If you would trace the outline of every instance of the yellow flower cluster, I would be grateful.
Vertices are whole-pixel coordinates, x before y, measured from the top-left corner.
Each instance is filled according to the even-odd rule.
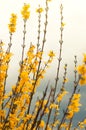
[[[45,123],[42,119],[39,125],[40,128],[44,128],[45,124]]]
[[[0,103],[1,105],[3,103],[3,99],[7,98],[6,97],[6,95],[3,95],[5,90],[4,89],[4,84],[7,77],[7,75],[8,63],[12,54],[10,53],[5,53],[3,49],[3,47],[4,43],[2,41],[0,44]]]
[[[83,62],[86,63],[86,54],[84,54]]]
[[[85,128],[86,124],[86,117],[83,121],[79,122],[79,127],[80,129],[83,128],[81,129]]]
[[[44,101],[40,100],[36,102],[36,106],[39,107],[41,104],[42,102],[42,108],[44,108],[47,103],[47,100],[42,100]]]
[[[77,69],[78,72],[81,76],[79,83],[81,85],[85,85],[86,83],[86,54],[84,54],[83,63],[83,64],[78,66]]]
[[[52,130],[50,126],[51,125],[47,125],[47,129],[45,130]]]
[[[54,127],[55,127],[60,123],[59,120],[57,120],[51,125]]]
[[[68,78],[65,78],[63,82],[67,83],[68,82]]]
[[[62,123],[61,126],[61,128],[65,128],[65,130],[67,129],[68,125],[67,123]]]
[[[36,9],[37,14],[38,13],[42,13],[44,11],[43,8],[39,7],[40,8]]]
[[[48,55],[50,55],[48,56],[53,58],[55,55],[56,54],[52,51],[50,51]]]
[[[13,13],[11,14],[10,23],[8,25],[9,31],[10,33],[14,33],[16,31],[16,27],[17,15]]]
[[[54,109],[58,110],[59,108],[57,104],[53,103],[51,104],[50,105],[50,109]]]
[[[68,112],[66,118],[68,119],[72,118],[75,113],[79,112],[79,107],[82,105],[78,102],[80,101],[80,97],[81,95],[77,93],[75,94],[74,94],[70,104],[68,107]]]
[[[61,25],[63,28],[66,24],[62,22]]]
[[[63,91],[60,91],[62,92],[58,95],[57,100],[59,102],[61,102],[63,98],[68,92],[67,91],[63,89]]]
[[[24,4],[24,6],[22,8],[21,13],[24,20],[25,20],[29,19],[30,15],[30,10],[29,12],[30,4]]]
[[[8,64],[7,63],[9,62],[11,55],[11,53],[5,53],[2,48],[3,44],[4,43],[1,43],[0,50],[0,57],[1,61],[0,66],[0,96],[1,96],[0,100],[0,104],[3,104],[3,99],[5,100],[9,99],[9,97],[13,95],[18,95],[11,98],[10,97],[10,102],[7,103],[6,104],[5,108],[7,109],[11,109],[9,108],[12,107],[12,113],[9,114],[9,118],[7,123],[5,123],[5,129],[7,127],[8,127],[12,129],[23,129],[24,126],[25,125],[20,123],[19,127],[17,128],[16,128],[17,124],[23,120],[24,123],[32,118],[34,121],[35,115],[33,116],[29,114],[25,116],[24,114],[26,110],[27,109],[30,102],[30,94],[34,92],[39,84],[41,79],[42,79],[45,72],[45,70],[40,69],[38,75],[37,81],[35,82],[35,79],[32,78],[31,75],[36,75],[38,66],[39,60],[41,57],[42,54],[39,50],[36,54],[35,51],[35,46],[33,45],[31,45],[27,53],[27,55],[23,62],[22,69],[22,71],[20,71],[19,79],[17,85],[13,85],[12,90],[7,96],[6,93],[3,97],[4,88],[4,84],[6,76],[6,72],[8,68]],[[0,114],[4,120],[5,117],[5,111],[1,109]],[[47,100],[45,100],[44,99],[42,108],[44,108],[47,102]],[[48,113],[48,110],[47,107],[44,113]],[[41,122],[40,127],[43,127],[43,122]],[[28,129],[32,126],[28,125]],[[13,104],[11,107],[11,102],[13,102]],[[34,111],[37,112],[37,109]],[[4,123],[3,123],[2,128],[4,124]],[[34,82],[35,83],[35,87],[34,84]]]
[[[37,58],[42,59],[42,56],[43,52],[39,51],[38,51],[36,55]]]
[[[9,120],[10,128],[13,129],[14,129],[14,128],[17,124],[19,120],[16,116],[16,114],[10,114],[9,116]],[[8,124],[8,126],[9,126],[9,125]]]

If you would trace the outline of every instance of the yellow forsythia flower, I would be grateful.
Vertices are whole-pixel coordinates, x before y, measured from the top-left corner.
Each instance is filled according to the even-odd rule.
[[[71,119],[73,117],[74,113],[72,110],[68,112],[66,117],[67,119]]]
[[[39,125],[39,127],[43,128],[45,124],[45,123],[42,119]]]
[[[48,124],[47,126],[47,130],[52,130],[50,126]]]
[[[75,99],[79,99],[81,96],[81,94],[77,93],[78,94],[74,94],[73,98]]]
[[[62,90],[64,91],[58,95],[57,100],[58,102],[62,101],[63,97],[68,93],[66,90]]]
[[[86,54],[84,54],[83,62],[85,62],[83,64],[78,66],[77,69],[78,73],[82,76],[81,77],[79,81],[79,83],[81,86],[86,84]]]
[[[73,95],[73,100],[72,98],[71,103],[68,107],[68,112],[66,117],[67,119],[71,119],[73,117],[74,113],[80,112],[79,111],[80,108],[78,108],[82,105],[78,102],[80,101],[80,97],[81,95],[77,93]]]
[[[79,65],[77,68],[78,73],[82,75],[84,75],[86,72],[86,67],[83,63],[83,65]]]
[[[65,84],[67,81],[68,83],[68,78],[64,79]]]
[[[55,55],[53,51],[50,51],[48,55],[48,56],[53,58]]]
[[[83,123],[86,125],[86,119],[84,119]]]
[[[63,28],[66,24],[62,22],[61,25]]]
[[[39,7],[40,8],[36,9],[37,14],[38,13],[42,13],[44,11],[43,8]]]
[[[86,84],[86,75],[82,75],[80,80],[79,83],[81,86]]]
[[[24,6],[22,8],[21,13],[24,20],[25,20],[29,19],[30,15],[30,11],[28,10],[30,7],[30,5],[28,4],[24,4]]]
[[[67,127],[67,123],[62,123],[61,126],[61,128],[66,128]]]
[[[84,54],[83,62],[86,63],[86,54]]]
[[[16,31],[16,27],[17,15],[13,13],[11,14],[10,23],[8,25],[9,31],[10,33],[14,33]]]
[[[5,116],[5,111],[4,110],[0,110],[0,116],[3,117]]]
[[[47,107],[44,112],[46,114],[50,113],[49,112],[49,109]]]
[[[50,109],[54,109],[53,108],[58,110],[59,109],[57,104],[52,103],[51,105],[50,103]]]

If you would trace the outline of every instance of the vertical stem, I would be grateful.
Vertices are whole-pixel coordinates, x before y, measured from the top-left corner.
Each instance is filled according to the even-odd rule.
[[[47,30],[48,18],[48,12],[49,8],[48,5],[48,1],[46,0],[46,5],[45,12],[46,10],[45,19],[45,25],[44,34],[42,47],[41,51],[43,52],[45,43],[46,41],[46,36]]]
[[[47,92],[48,86],[47,84],[45,91],[41,100],[42,101],[40,106],[39,107],[39,108],[34,120],[30,129],[33,130],[33,129],[35,126],[37,119],[42,108],[43,102],[45,98]]]
[[[62,25],[63,19],[63,13],[62,15],[63,11],[62,13],[63,9],[62,3],[60,7],[61,15],[61,25],[60,29],[61,33],[60,38],[59,44],[60,42],[60,51],[58,61],[57,74],[56,75],[55,84],[53,96],[52,103],[55,101],[55,94],[57,86],[58,81],[59,79],[59,75],[60,65],[62,58],[61,57],[62,51],[62,47],[63,39],[62,41],[63,37],[63,29]],[[49,122],[51,113],[52,111],[52,109],[50,109],[48,116],[48,121],[46,122]],[[46,128],[47,130],[47,127]]]
[[[24,27],[23,34],[23,38],[22,51],[22,55],[21,62],[21,66],[20,73],[21,73],[23,65],[24,56],[25,46],[25,42],[26,30],[26,20],[24,18]]]
[[[74,71],[74,78],[75,76],[74,84],[74,88],[76,86],[77,82],[77,73],[76,69],[77,65],[77,56],[75,56],[74,64],[75,62]],[[70,120],[68,129],[70,130],[71,128],[71,126],[74,115],[73,116]]]
[[[47,28],[48,20],[47,22],[48,16],[48,4],[47,0],[46,1],[46,8],[45,21],[45,27],[44,31],[43,42],[41,52],[43,52],[45,43],[46,41],[46,36]],[[27,113],[29,113],[32,100],[34,92],[35,87],[38,79],[38,76],[41,64],[42,59],[40,58],[39,64],[38,67],[35,81],[33,91],[31,94],[30,101],[28,108]],[[42,54],[41,53],[41,55],[42,55]]]
[[[10,37],[9,38],[10,40],[8,46],[6,53],[10,53],[10,51],[12,44],[12,33],[10,31]]]
[[[49,94],[47,102],[45,106],[41,115],[37,124],[36,129],[38,128],[42,118],[44,114],[45,109],[46,109],[50,99],[52,92],[52,88],[50,91],[50,94]]]
[[[37,53],[40,45],[40,33],[41,21],[41,13],[39,11],[38,18],[38,30],[37,43]],[[39,7],[40,9],[40,4]]]
[[[77,69],[76,71],[77,63],[77,56],[75,56],[75,60],[74,61],[75,65],[74,68],[75,66],[74,72],[75,76],[74,74],[75,79],[74,82],[74,87],[76,85],[77,81]]]
[[[40,44],[40,34],[41,30],[40,32],[41,22],[41,13],[39,11],[38,16],[38,31],[37,42],[37,46],[36,55],[38,53]],[[33,79],[35,79],[35,74],[34,72]],[[35,62],[37,59],[38,58],[35,58]],[[40,9],[40,4],[39,7]]]
[[[62,92],[64,90],[66,77],[67,73],[67,64],[65,64],[64,71],[63,81],[62,86],[59,93],[57,94],[55,98],[55,100],[58,96],[61,91]],[[54,123],[57,119],[57,118],[56,114],[58,110],[55,110],[54,118],[53,123],[54,124]],[[53,130],[53,127],[55,126],[52,126],[52,130]],[[60,104],[59,102],[59,106],[60,108]]]
[[[61,4],[60,8],[61,14],[61,25],[60,29],[61,33],[60,35],[60,39],[59,44],[60,42],[60,51],[58,60],[58,64],[56,77],[55,86],[54,96],[55,98],[56,87],[57,89],[57,84],[59,79],[59,75],[60,65],[62,58],[61,57],[62,53],[62,49],[63,39],[63,29],[62,25],[63,19],[63,11],[62,13],[63,9],[63,5]]]
[[[70,120],[68,128],[68,130],[71,130],[71,126],[74,115],[73,116]]]
[[[24,20],[24,27],[23,34],[23,38],[22,51],[21,59],[20,66],[20,73],[18,77],[18,79],[16,85],[17,87],[19,80],[20,82],[20,75],[22,71],[23,67],[23,63],[25,50],[25,42],[26,38],[25,40],[26,36],[26,21],[28,20],[24,19],[23,22]]]
[[[10,51],[12,44],[12,33],[10,33],[10,39],[6,53],[7,54],[11,53],[10,52]],[[5,89],[6,85],[7,75],[8,69],[6,69],[5,80],[4,79],[4,84],[3,97],[4,95],[6,90]],[[10,61],[10,60],[6,62],[7,67],[8,65]],[[2,104],[2,110],[3,108],[3,102]]]
[[[6,53],[10,53],[10,51],[12,44],[12,33],[10,33],[10,41],[8,45],[8,49],[7,49]],[[7,71],[9,70],[6,70],[6,74],[4,84],[4,91],[3,95],[5,93],[5,89],[7,76]],[[6,63],[7,65],[8,67],[8,65],[10,61],[10,60]]]

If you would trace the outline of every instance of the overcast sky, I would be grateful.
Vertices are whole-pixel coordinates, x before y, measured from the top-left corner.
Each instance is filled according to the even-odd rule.
[[[64,40],[62,56],[63,58],[63,63],[68,63],[70,67],[71,68],[74,56],[75,55],[77,55],[79,60],[80,61],[81,61],[83,52],[84,53],[86,53],[86,0],[52,0],[52,1],[49,5],[50,10],[49,11],[49,20],[47,38],[47,42],[45,46],[45,48],[46,52],[47,52],[52,49],[56,52],[56,53],[58,57],[59,50],[59,46],[58,42],[60,37],[59,29],[60,19],[60,15],[59,8],[61,3],[63,3],[64,9],[63,11],[64,21],[66,24],[64,30],[63,40]],[[35,11],[39,4],[43,7],[45,7],[45,0],[0,0],[0,39],[2,39],[5,43],[7,45],[9,41],[9,37],[8,26],[7,26],[9,22],[10,14],[14,12],[15,13],[18,15],[17,28],[17,32],[14,34],[13,39],[13,44],[12,49],[11,49],[14,54],[14,59],[12,59],[12,67],[15,67],[15,71],[14,69],[10,70],[14,73],[18,71],[18,68],[16,67],[19,62],[19,56],[21,56],[21,50],[22,38],[21,38],[23,35],[22,31],[23,29],[23,22],[21,16],[20,11],[23,5],[23,3],[30,3],[31,5],[31,9],[30,7],[31,12],[31,16],[27,23],[27,34],[26,39],[27,49],[28,47],[30,42],[33,42],[35,45],[37,41],[37,15],[35,12]],[[42,20],[44,21],[44,13],[42,16]],[[42,25],[41,32],[44,24],[42,22]],[[53,66],[55,65],[54,63]],[[10,78],[12,77],[11,75]]]
[[[59,9],[60,3],[63,3],[64,9],[64,14],[63,12],[64,17],[64,21],[66,24],[64,31],[64,50],[66,53],[65,55],[70,53],[70,57],[73,53],[74,56],[75,52],[77,55],[78,53],[80,54],[86,51],[85,44],[86,46],[86,35],[85,37],[86,31],[86,0],[52,0],[52,1],[49,5],[50,9],[49,14],[49,23],[48,30],[49,28],[48,37],[49,35],[48,39],[49,44],[48,42],[49,47],[56,46],[57,39],[58,33],[59,17],[60,19]],[[32,4],[31,5],[31,17],[29,21],[28,22],[29,25],[28,26],[29,33],[28,36],[29,36],[28,40],[30,41],[34,41],[34,37],[35,36],[31,36],[31,32],[32,34],[35,32],[35,28],[37,24],[36,23],[37,19],[37,15],[34,13],[36,8],[38,7],[38,4],[40,4],[43,6],[44,6],[45,0],[9,0],[3,1],[5,0],[0,0],[0,38],[7,42],[9,42],[8,34],[8,30],[7,25],[9,22],[9,18],[11,13],[13,12],[17,14],[18,14],[18,22],[17,29],[18,33],[14,34],[18,37],[15,40],[19,37],[20,39],[19,35],[17,35],[21,30],[19,32],[19,30],[23,23],[22,22],[20,12],[22,6],[24,2]],[[22,43],[15,43],[17,45]],[[34,22],[34,27],[33,25]],[[53,41],[53,45],[52,43]]]

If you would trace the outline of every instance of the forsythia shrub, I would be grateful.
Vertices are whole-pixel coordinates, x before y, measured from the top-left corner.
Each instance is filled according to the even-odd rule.
[[[62,86],[58,92],[57,89],[59,79],[60,65],[62,59],[61,56],[62,52],[63,36],[63,32],[65,24],[64,25],[63,18],[63,8],[62,3],[60,7],[61,23],[60,30],[61,36],[59,42],[60,46],[60,50],[58,59],[57,72],[55,80],[55,84],[49,89],[49,85],[48,83],[46,87],[42,97],[37,99],[34,106],[33,105],[33,110],[31,104],[34,99],[33,95],[35,94],[40,83],[43,78],[46,71],[51,62],[52,62],[55,55],[53,51],[51,50],[48,55],[48,57],[49,57],[47,61],[43,63],[43,58],[44,48],[46,40],[47,27],[48,23],[48,18],[49,2],[51,2],[51,0],[46,0],[46,7],[44,10],[39,4],[39,6],[36,10],[36,11],[38,15],[38,30],[37,45],[30,44],[30,46],[28,49],[26,56],[24,56],[25,52],[26,32],[27,23],[30,17],[30,5],[25,3],[23,7],[22,6],[21,14],[23,19],[24,25],[23,36],[22,53],[21,57],[19,75],[16,84],[12,87],[11,91],[7,93],[6,90],[6,80],[8,76],[8,69],[12,54],[11,51],[12,41],[13,35],[16,31],[17,15],[13,13],[12,14],[8,26],[10,38],[10,42],[9,43],[6,52],[3,48],[4,43],[1,40],[0,45],[0,130],[42,130],[40,129],[48,130],[52,130],[56,129],[59,130],[63,129],[68,130],[74,129],[75,130],[82,129],[86,129],[86,115],[82,118],[84,119],[79,121],[74,127],[73,122],[74,117],[80,110],[81,105],[80,101],[81,95],[79,90],[78,92],[78,87],[84,85],[86,85],[86,54],[84,54],[83,62],[82,65],[77,65],[77,58],[75,55],[75,62],[74,60],[75,65],[74,76],[75,74],[74,86],[73,91],[72,91],[70,96],[66,107],[64,111],[62,113],[61,110],[62,110],[61,106],[64,96],[68,94],[68,90],[67,92],[65,85],[67,81],[68,83],[67,74],[67,64],[65,64],[64,69],[64,74],[63,79]],[[42,46],[40,46],[40,38],[41,15],[45,10],[45,16],[44,33],[43,37]],[[59,116],[61,111],[61,118],[59,118]],[[50,91],[47,93],[48,89]]]

